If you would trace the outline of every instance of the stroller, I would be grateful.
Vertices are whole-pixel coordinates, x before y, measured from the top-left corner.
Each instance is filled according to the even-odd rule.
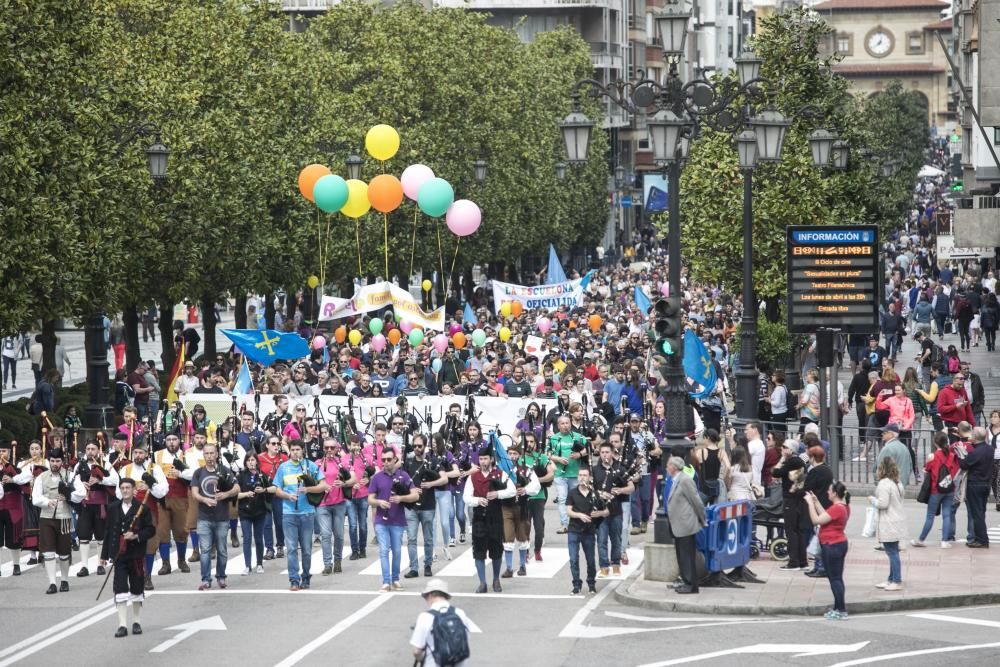
[[[759,558],[762,551],[768,551],[774,560],[785,561],[789,559],[787,540],[784,536],[782,489],[780,485],[772,485],[768,488],[766,497],[760,499],[755,503],[752,516],[753,526],[753,534],[750,546],[750,558],[755,560]],[[768,538],[766,543],[760,540],[755,533],[758,526],[762,526],[768,529]]]

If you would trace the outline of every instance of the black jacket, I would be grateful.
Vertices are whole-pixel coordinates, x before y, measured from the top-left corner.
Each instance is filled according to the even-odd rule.
[[[138,536],[138,540],[127,541],[124,554],[119,553],[119,537],[128,531],[142,503],[134,499],[127,514],[123,515],[121,502],[117,501],[107,505],[106,534],[102,547],[101,556],[102,560],[114,560],[120,558],[127,560],[145,558],[147,541],[155,536],[156,530],[149,505],[143,508],[141,514],[132,529]]]
[[[832,503],[828,497],[828,492],[829,488],[833,482],[833,475],[832,470],[827,464],[819,464],[809,469],[806,475],[804,491],[813,493],[824,508],[829,508]]]
[[[794,491],[791,489],[800,478],[806,474],[804,469],[805,465],[801,458],[797,456],[793,456],[787,459],[782,459],[772,472],[773,478],[781,480],[782,492],[783,498],[790,499],[790,498],[801,499],[804,495],[804,487]]]
[[[979,375],[975,373],[970,372],[968,376],[971,383],[971,405],[973,413],[976,415],[982,414],[985,404],[985,393],[983,384]]]

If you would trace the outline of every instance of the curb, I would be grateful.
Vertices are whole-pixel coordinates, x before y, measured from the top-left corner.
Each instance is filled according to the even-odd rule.
[[[768,605],[700,603],[689,598],[698,596],[685,596],[683,600],[670,599],[656,600],[636,596],[630,592],[632,587],[641,577],[641,569],[628,577],[613,593],[615,600],[623,605],[660,611],[687,613],[758,616],[769,615],[820,616],[828,609],[828,604],[790,606]],[[896,598],[848,603],[849,613],[854,614],[879,613],[996,604],[1000,603],[1000,592],[970,593],[964,594],[932,595],[910,598]]]

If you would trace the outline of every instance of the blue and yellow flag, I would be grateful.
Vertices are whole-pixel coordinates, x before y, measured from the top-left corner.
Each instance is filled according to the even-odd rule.
[[[309,345],[302,337],[295,333],[284,333],[269,329],[263,330],[241,329],[243,330],[223,330],[224,334],[232,341],[249,360],[268,366],[279,360],[295,360],[309,355]]]
[[[637,306],[644,316],[648,316],[649,312],[652,307],[652,302],[642,289],[638,284],[634,289],[634,300]]]
[[[713,392],[717,379],[715,368],[708,350],[702,340],[690,329],[686,329],[684,336],[683,365],[685,375],[695,383],[695,391],[688,391],[691,397],[697,399],[707,398]]]
[[[469,303],[466,303],[464,307],[463,316],[463,322],[474,326],[478,326],[478,319],[475,314]]]

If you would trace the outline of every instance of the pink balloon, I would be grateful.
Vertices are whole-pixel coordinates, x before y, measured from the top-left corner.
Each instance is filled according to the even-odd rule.
[[[322,350],[326,345],[326,340],[323,336],[317,335],[313,340],[312,346],[314,350]]]
[[[374,336],[371,340],[371,346],[376,352],[381,353],[385,349],[387,342],[385,336],[380,333]]]
[[[536,325],[539,330],[542,334],[547,334],[551,328],[552,324],[550,319],[546,317],[538,318]]]
[[[436,177],[434,173],[429,167],[422,164],[414,164],[407,167],[403,172],[400,179],[404,193],[407,197],[413,201],[417,201],[417,194],[421,186],[428,181]]]
[[[434,348],[439,354],[443,354],[447,350],[449,343],[448,336],[442,333],[436,335],[433,339],[432,343]]]
[[[414,325],[408,320],[403,320],[399,323],[399,327],[403,334],[409,334],[413,328]]]
[[[669,284],[667,283],[662,283],[660,289],[661,294],[665,297],[669,296]]]
[[[475,232],[480,226],[482,216],[480,208],[473,201],[462,199],[453,202],[447,211],[445,219],[449,230],[460,237],[468,236]]]
[[[457,323],[452,323],[449,327],[449,335],[453,335],[461,331],[462,331],[462,326]]]

